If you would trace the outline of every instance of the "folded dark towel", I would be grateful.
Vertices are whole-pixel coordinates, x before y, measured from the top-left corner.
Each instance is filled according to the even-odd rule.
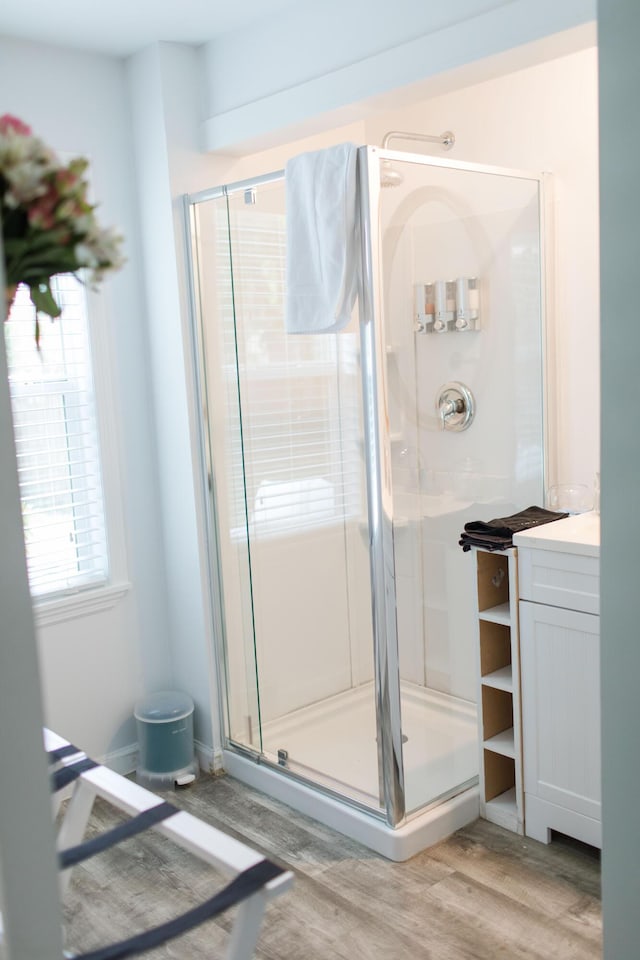
[[[463,551],[467,551],[474,547],[478,547],[490,551],[504,550],[512,546],[512,538],[499,538],[481,537],[475,538],[462,533],[459,543],[463,548]]]
[[[488,550],[505,550],[513,545],[513,535],[521,531],[567,517],[568,513],[555,512],[536,506],[531,506],[513,515],[488,521],[472,521],[466,524],[459,543],[466,552],[473,546],[481,547]]]

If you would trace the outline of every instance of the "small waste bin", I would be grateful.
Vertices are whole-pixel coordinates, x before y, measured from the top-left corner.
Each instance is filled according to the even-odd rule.
[[[194,781],[198,773],[198,766],[194,751],[193,730],[194,703],[188,695],[175,691],[161,691],[146,696],[135,704],[134,715],[136,721],[139,750],[136,778],[141,785],[152,790],[168,790],[178,786],[184,786]]]

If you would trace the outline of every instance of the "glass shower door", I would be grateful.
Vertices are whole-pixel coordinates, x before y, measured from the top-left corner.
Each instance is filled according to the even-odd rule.
[[[371,633],[371,601],[367,539],[358,319],[335,335],[290,335],[284,329],[285,216],[284,182],[280,180],[230,192],[215,203],[215,217],[200,211],[197,217],[212,219],[207,244],[199,228],[200,274],[215,272],[215,296],[220,307],[215,314],[203,309],[209,382],[215,383],[217,408],[212,428],[218,513],[225,518],[217,534],[224,606],[228,738],[291,772],[376,810],[380,808]]]
[[[199,322],[197,332],[202,374],[201,406],[206,432],[206,465],[210,502],[211,587],[216,632],[221,640],[219,647],[220,690],[226,736],[237,746],[258,754],[262,752],[260,696],[254,638],[250,558],[247,535],[247,518],[243,495],[241,402],[237,369],[231,249],[226,195],[219,189],[214,197],[195,204],[192,209],[194,240],[194,268]]]
[[[478,778],[474,562],[457,544],[465,522],[508,515],[531,504],[543,502],[541,178],[424,157],[367,148],[371,233],[371,305],[377,361],[378,422],[382,465],[381,512],[390,516],[392,564],[388,561],[385,576],[395,598],[395,618],[386,637],[398,667],[404,807],[407,814],[460,792]],[[451,403],[459,384],[469,389],[474,412],[467,424]],[[391,164],[395,176],[385,176]]]

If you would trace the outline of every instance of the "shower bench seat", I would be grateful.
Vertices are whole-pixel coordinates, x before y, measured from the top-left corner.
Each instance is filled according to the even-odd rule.
[[[134,835],[149,824],[180,846],[231,878],[231,883],[210,900],[179,918],[120,944],[116,944],[79,956],[78,960],[107,960],[140,954],[238,903],[225,960],[248,960],[253,956],[267,903],[291,887],[293,874],[276,866],[249,847],[187,812],[165,803],[157,795],[102,765],[96,764],[61,737],[44,729],[45,747],[52,761],[54,798],[54,813],[61,807],[61,789],[73,780],[73,792],[60,823],[57,839],[61,870],[60,877],[61,896],[68,890],[72,865],[109,845],[108,834]],[[100,797],[133,818],[120,827],[84,844],[82,842],[96,796]]]

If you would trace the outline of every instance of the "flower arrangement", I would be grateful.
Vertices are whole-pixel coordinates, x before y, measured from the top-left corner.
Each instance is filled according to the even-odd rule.
[[[9,307],[19,284],[27,284],[36,312],[36,342],[39,338],[38,312],[55,318],[62,313],[51,292],[51,279],[54,275],[88,270],[88,284],[96,286],[107,271],[119,268],[124,263],[120,250],[122,239],[113,230],[100,228],[95,216],[95,207],[87,201],[88,183],[83,177],[89,163],[83,158],[74,159],[66,165],[18,118],[6,114],[0,117],[0,212],[5,263],[6,299]]]

